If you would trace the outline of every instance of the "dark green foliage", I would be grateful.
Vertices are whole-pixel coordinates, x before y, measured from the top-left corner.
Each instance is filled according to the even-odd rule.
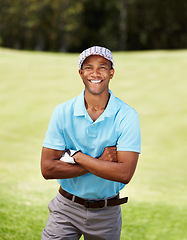
[[[78,52],[92,45],[100,45],[105,46],[113,50],[130,50],[153,49],[178,49],[187,47],[187,2],[184,0],[159,0],[155,1],[151,0],[101,0],[97,1],[87,0],[52,0],[54,1],[45,0],[41,1],[37,0],[0,0],[0,46],[12,48],[49,51]]]
[[[187,48],[187,24],[186,26],[187,18],[187,2],[183,0],[174,1],[166,0],[163,1],[159,0],[155,1],[151,0],[135,0],[133,1],[129,1],[128,10],[128,44],[127,48],[130,50],[139,49],[172,49]]]

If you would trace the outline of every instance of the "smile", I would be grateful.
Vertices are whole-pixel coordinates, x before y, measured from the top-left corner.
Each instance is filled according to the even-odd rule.
[[[89,80],[90,82],[94,84],[98,84],[102,82],[102,80]]]

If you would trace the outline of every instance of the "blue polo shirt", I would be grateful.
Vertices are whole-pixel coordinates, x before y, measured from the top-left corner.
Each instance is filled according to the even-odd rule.
[[[67,149],[80,150],[85,154],[97,158],[101,156],[106,146],[116,146],[118,151],[127,151],[140,152],[141,139],[140,135],[139,120],[137,112],[132,108],[121,100],[114,96],[112,92],[109,89],[110,95],[109,101],[105,110],[95,122],[90,117],[85,107],[84,100],[84,91],[78,96],[68,101],[57,106],[54,110],[49,125],[43,145],[44,147],[57,150],[63,150]],[[121,183],[108,180],[98,177],[91,173],[89,173],[82,176],[68,179],[59,179],[57,180],[63,189],[77,196],[88,199],[104,199],[116,195],[125,185]]]

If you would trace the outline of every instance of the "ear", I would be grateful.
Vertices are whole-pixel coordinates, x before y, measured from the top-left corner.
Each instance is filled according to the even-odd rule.
[[[112,79],[114,75],[115,70],[113,69],[114,68],[110,69],[110,79]]]
[[[77,70],[79,71],[79,74],[82,79],[82,70],[81,69]]]

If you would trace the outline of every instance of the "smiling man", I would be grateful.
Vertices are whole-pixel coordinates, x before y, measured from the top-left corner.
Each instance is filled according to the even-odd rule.
[[[119,198],[119,192],[131,179],[135,171],[140,151],[140,137],[139,120],[137,112],[132,108],[121,100],[115,97],[109,88],[109,83],[114,75],[114,66],[112,54],[109,50],[103,47],[94,46],[82,52],[79,57],[79,73],[85,86],[85,88],[80,95],[56,107],[51,118],[43,145],[41,160],[41,171],[45,179],[56,179],[60,185],[59,191],[57,195],[49,204],[49,219],[42,235],[42,240],[49,239],[65,239],[78,240],[83,234],[85,240],[119,240],[121,231],[121,211],[120,204],[127,203],[127,198]]]

